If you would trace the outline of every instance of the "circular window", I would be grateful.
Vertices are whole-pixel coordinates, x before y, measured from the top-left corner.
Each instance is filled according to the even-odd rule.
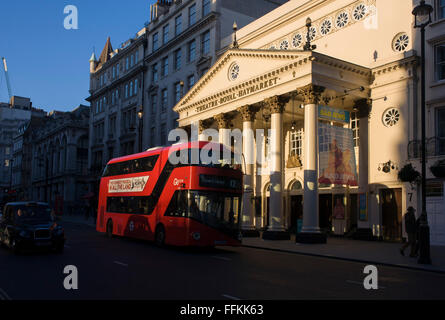
[[[289,46],[289,44],[288,40],[283,40],[280,44],[280,49],[283,50],[288,50]]]
[[[316,28],[313,25],[309,30],[309,37],[310,41],[314,40],[316,36],[317,32]]]
[[[337,28],[342,28],[346,26],[349,22],[349,15],[346,11],[339,13],[336,19],[336,24]]]
[[[298,33],[294,35],[292,39],[292,43],[293,47],[297,48],[301,46],[303,38],[301,34],[299,33]]]
[[[367,8],[365,4],[362,3],[358,5],[353,9],[353,16],[354,20],[358,21],[362,20],[365,16],[367,12]]]
[[[401,52],[405,51],[407,48],[409,44],[409,36],[405,33],[399,33],[393,40],[392,46],[394,51]]]
[[[331,32],[332,28],[332,21],[329,19],[327,19],[323,21],[320,27],[320,32],[322,35],[326,35]]]
[[[230,81],[236,80],[238,77],[240,69],[239,65],[235,62],[229,67],[229,70],[228,77]]]
[[[392,126],[396,125],[400,118],[400,114],[398,110],[394,108],[389,108],[391,109],[387,109],[383,114],[382,120],[384,125],[388,127],[392,127]]]

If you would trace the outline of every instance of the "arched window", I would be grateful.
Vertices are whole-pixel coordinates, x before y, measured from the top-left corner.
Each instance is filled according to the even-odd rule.
[[[293,182],[290,188],[290,191],[293,191],[302,190],[302,185],[300,181],[297,180]]]

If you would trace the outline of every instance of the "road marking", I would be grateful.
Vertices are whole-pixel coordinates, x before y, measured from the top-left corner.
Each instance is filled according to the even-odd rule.
[[[0,288],[0,300],[12,300],[4,290]]]
[[[241,299],[230,295],[224,294],[222,296],[231,300],[241,300]]]
[[[114,261],[114,263],[125,267],[129,267],[127,266],[129,265],[122,262],[118,261]]]
[[[211,257],[213,258],[227,261],[231,261],[232,259],[226,257],[212,256]]]
[[[358,285],[363,286],[363,283],[358,281],[346,280],[347,283],[354,284]],[[378,288],[380,289],[384,289],[387,287],[381,286],[379,284]]]

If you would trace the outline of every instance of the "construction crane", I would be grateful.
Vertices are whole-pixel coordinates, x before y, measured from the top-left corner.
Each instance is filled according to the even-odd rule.
[[[12,94],[11,89],[9,78],[7,65],[5,56],[4,58],[3,56],[2,58],[4,69],[6,81],[9,97],[10,100],[12,98]]]

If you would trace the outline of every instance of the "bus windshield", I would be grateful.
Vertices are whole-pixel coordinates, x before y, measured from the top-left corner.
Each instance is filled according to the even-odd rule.
[[[234,231],[238,229],[241,204],[241,200],[239,195],[232,195],[215,192],[201,191],[189,191],[189,217],[197,220],[211,227],[225,231]]]

